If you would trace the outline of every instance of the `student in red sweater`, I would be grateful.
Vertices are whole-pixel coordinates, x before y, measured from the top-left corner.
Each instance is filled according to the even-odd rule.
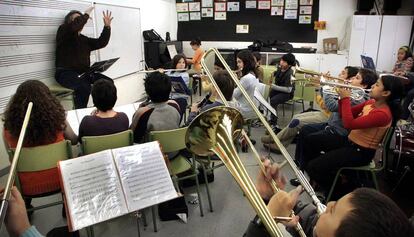
[[[399,119],[400,111],[400,101],[402,94],[403,86],[399,80],[395,80],[392,76],[383,75],[373,86],[370,95],[372,99],[351,108],[350,95],[350,91],[343,88],[339,89],[339,111],[345,128],[349,130],[348,140],[340,142],[325,149],[325,154],[311,160],[305,168],[309,175],[312,182],[323,190],[328,190],[333,182],[336,172],[342,167],[353,167],[367,165],[371,162],[380,143],[388,128],[394,124]]]

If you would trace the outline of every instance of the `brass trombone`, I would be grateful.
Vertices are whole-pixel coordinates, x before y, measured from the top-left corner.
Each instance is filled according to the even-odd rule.
[[[245,137],[257,160],[262,170],[265,170],[258,153],[250,140],[244,130],[241,129],[242,117],[232,109],[228,108],[229,104],[216,84],[205,60],[210,54],[214,54],[222,63],[246,99],[277,145],[296,175],[300,181],[305,191],[309,194],[317,208],[318,213],[322,214],[326,208],[317,197],[312,187],[302,172],[297,167],[294,161],[286,149],[281,143],[263,116],[259,111],[240,83],[237,77],[225,61],[217,49],[211,47],[204,55],[201,61],[203,68],[224,104],[227,108],[214,108],[199,115],[190,125],[187,132],[186,139],[187,147],[197,154],[204,155],[213,152],[224,162],[229,169],[231,173],[245,193],[247,197],[261,219],[271,236],[275,236],[279,237],[283,236],[266,206],[255,188],[253,183],[245,171],[244,167],[233,146],[233,139],[240,135]],[[298,224],[297,229],[301,236],[306,236],[301,226]],[[275,191],[279,190],[273,180],[271,185]]]

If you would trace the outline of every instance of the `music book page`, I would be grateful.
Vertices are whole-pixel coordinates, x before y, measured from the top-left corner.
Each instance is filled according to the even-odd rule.
[[[58,166],[64,195],[64,199],[66,203],[69,229],[73,231],[150,206],[178,197],[173,185],[158,142],[152,142],[105,151],[59,162]]]
[[[126,114],[128,118],[129,121],[129,125],[131,125],[133,116],[136,110],[133,104],[127,104],[125,105],[117,106],[112,109],[117,112],[122,112]]]
[[[92,114],[92,112],[97,108],[93,107],[88,107],[90,108],[77,109],[76,111],[79,123],[80,124],[83,118],[84,117]]]
[[[124,191],[126,198],[129,211],[134,211],[163,202],[178,197],[176,190],[175,190],[171,179],[158,142],[151,142],[149,143],[141,144],[112,150]]]
[[[71,127],[73,131],[77,136],[79,131],[79,126],[80,124],[77,117],[76,110],[69,110],[71,111],[67,111],[66,118],[67,121]]]
[[[115,164],[114,164],[110,149],[97,153],[59,162],[59,169],[61,173],[69,216],[68,221],[72,222],[70,226],[72,230],[78,230],[91,225],[128,213],[128,212]]]

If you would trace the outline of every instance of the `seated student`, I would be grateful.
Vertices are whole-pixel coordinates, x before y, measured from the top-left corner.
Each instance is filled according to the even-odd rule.
[[[325,95],[321,89],[320,92],[315,94],[315,100],[321,109],[321,111],[313,111],[297,114],[295,114],[288,125],[276,134],[281,143],[286,147],[291,143],[299,131],[302,127],[308,124],[317,123],[324,123],[328,121],[333,117],[332,112],[337,112],[337,99],[332,95]],[[343,69],[339,75],[339,78],[349,80],[354,77],[358,73],[358,69],[355,67],[348,66]],[[276,152],[280,152],[270,135],[268,135],[261,138],[263,145],[272,151]],[[367,73],[372,72],[363,68],[360,73],[363,78],[365,78]],[[370,88],[373,83],[375,83],[376,79],[371,84],[367,84],[363,82],[362,84],[366,85],[366,88]],[[364,101],[357,101],[356,104],[363,102]]]
[[[260,52],[255,51],[252,53],[256,61],[256,65],[255,72],[257,79],[258,77],[259,82],[263,83],[264,74],[264,70],[262,66],[261,68],[261,57]]]
[[[252,54],[249,50],[243,50],[238,53],[237,58],[237,66],[241,73],[240,83],[246,91],[252,101],[254,98],[254,92],[257,85],[259,83],[254,72],[256,67],[256,63],[254,58]],[[256,118],[256,115],[253,109],[248,102],[244,96],[239,88],[235,88],[233,95],[234,99],[240,104],[240,111],[244,118],[245,119],[249,119]]]
[[[171,68],[174,69],[185,69],[187,68],[187,64],[185,55],[182,54],[178,54],[173,57],[172,62]],[[169,76],[176,77],[181,77],[185,83],[187,87],[189,87],[190,79],[188,72],[184,71],[175,71],[171,72],[167,72],[165,73]]]
[[[28,80],[19,85],[15,93],[9,102],[4,114],[4,141],[9,148],[14,148],[16,147],[27,108],[29,102],[34,102],[23,145],[25,147],[32,147],[56,143],[66,139],[70,140],[73,144],[77,144],[77,137],[70,126],[66,121],[65,110],[55,96],[52,95],[48,87],[42,82],[35,80]],[[60,190],[57,167],[52,169],[39,172],[26,172],[18,173],[23,194],[27,196],[34,196],[40,194]]]
[[[156,131],[169,130],[179,128],[180,120],[180,109],[178,104],[173,100],[169,100],[169,96],[171,91],[171,81],[168,75],[158,72],[150,73],[145,80],[144,85],[146,93],[150,102],[141,104],[139,109],[134,114],[130,128],[134,133],[134,143],[140,143],[148,141],[149,137],[148,136],[151,131]]]
[[[79,142],[83,136],[95,136],[108,135],[118,133],[127,130],[129,126],[129,122],[128,118],[126,114],[122,112],[117,112],[113,110],[115,104],[117,99],[117,90],[113,82],[108,80],[100,79],[93,84],[91,93],[94,105],[97,108],[93,115],[85,116],[82,120],[79,127]]]
[[[269,160],[264,160],[266,176],[261,171],[257,177],[256,185],[257,189],[264,200],[269,202],[267,206],[272,216],[290,216],[292,208],[297,215],[293,220],[288,223],[284,223],[292,236],[298,236],[297,231],[293,228],[299,221],[307,237],[343,237],[347,236],[358,237],[389,237],[414,236],[414,231],[407,218],[398,206],[389,198],[383,194],[375,190],[366,188],[359,188],[348,194],[335,202],[329,202],[325,212],[318,217],[314,204],[305,204],[297,202],[301,189],[298,188],[289,193],[283,192],[284,182],[284,178],[279,168],[276,164],[271,165]],[[257,217],[250,223],[244,237],[268,237],[270,236],[264,226]],[[282,190],[274,194],[269,182],[272,178]],[[277,226],[281,227],[281,223]]]
[[[216,71],[213,76],[214,79],[217,85],[220,89],[227,101],[231,101],[232,99],[234,87],[234,83],[228,72],[223,70],[219,70],[221,71]],[[191,108],[191,111],[188,118],[187,123],[188,124],[201,112],[205,111],[211,108],[218,106],[222,106],[223,104],[215,88],[213,86],[212,91],[212,97],[216,98],[214,102],[209,104],[204,104],[200,109],[200,107],[199,103],[194,103]]]
[[[407,75],[411,70],[413,66],[413,56],[411,50],[408,46],[403,46],[399,48],[398,53],[397,60],[394,66],[393,70],[393,74],[397,76],[401,76],[406,77]]]
[[[311,146],[315,141],[311,141],[305,138],[303,150],[303,159],[304,167],[313,183],[319,187],[321,191],[325,191],[329,189],[333,181],[337,171],[342,167],[350,167],[368,165],[374,157],[376,150],[387,130],[392,125],[394,125],[399,118],[400,108],[400,101],[402,94],[403,87],[401,81],[389,76],[384,75],[372,87],[370,94],[372,99],[351,108],[350,97],[350,91],[343,88],[339,90],[339,110],[344,127],[350,131],[348,139],[338,140],[334,142],[325,142],[323,150],[326,154],[321,154],[318,150]]]
[[[270,103],[272,107],[276,110],[278,105],[283,103],[293,98],[294,92],[294,85],[291,81],[291,76],[292,78],[293,72],[292,67],[296,65],[296,60],[294,54],[288,53],[283,55],[281,59],[278,67],[274,74],[274,84],[271,85],[271,89],[269,97],[270,97]],[[272,114],[271,117],[271,125],[275,128],[277,128],[277,117]]]
[[[304,157],[303,159],[304,150],[312,150],[315,154],[319,154],[330,143],[337,143],[335,142],[346,140],[350,130],[344,128],[343,125],[342,120],[339,114],[339,110],[338,97],[326,94],[325,98],[330,109],[333,112],[329,120],[325,123],[321,123],[307,124],[300,129],[296,147],[295,158],[302,167],[304,167]],[[370,88],[378,81],[378,75],[372,70],[361,68],[356,76],[350,80],[350,85],[360,87],[366,89]],[[351,105],[354,106],[362,103],[369,99],[369,95],[367,94],[359,100],[351,98]]]

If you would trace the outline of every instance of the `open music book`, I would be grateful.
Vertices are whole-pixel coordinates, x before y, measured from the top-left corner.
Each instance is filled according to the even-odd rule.
[[[178,195],[175,190],[171,179],[158,142],[151,142],[142,144],[104,151],[72,159],[58,162],[58,166],[61,180],[61,185],[65,203],[69,230],[74,231],[98,223],[163,202],[176,198]]]
[[[73,130],[75,132],[74,133],[78,135],[79,129],[80,124],[84,116],[91,115],[91,113],[97,108],[93,107],[88,107],[90,108],[85,108],[74,110],[67,111],[66,119],[69,124]],[[123,105],[119,106],[115,106],[113,109],[117,112],[122,112],[126,114],[129,120],[129,125],[131,125],[133,116],[136,110],[138,110],[139,106],[142,102],[135,102],[137,103]]]

